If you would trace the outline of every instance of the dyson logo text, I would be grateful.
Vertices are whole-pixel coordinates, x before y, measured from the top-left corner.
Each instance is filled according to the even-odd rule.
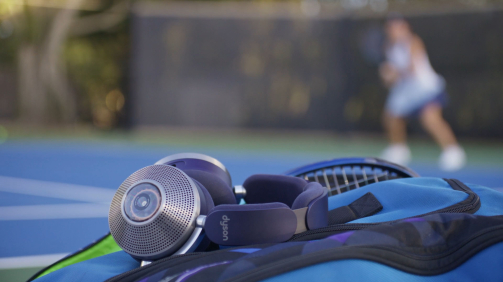
[[[228,222],[231,220],[226,216],[228,215],[223,215],[222,217],[222,221],[220,221],[220,225],[222,226],[223,236],[223,241],[227,241],[228,239]]]

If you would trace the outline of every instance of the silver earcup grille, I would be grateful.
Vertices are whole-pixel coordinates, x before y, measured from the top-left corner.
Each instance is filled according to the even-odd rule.
[[[173,167],[164,165],[152,165],[139,170],[131,175],[121,184],[112,201],[109,213],[109,225],[111,233],[118,245],[129,254],[142,259],[153,258],[171,254],[184,243],[191,233],[194,227],[194,222],[199,212],[199,197],[192,181],[181,171]],[[131,222],[124,213],[122,205],[124,196],[130,188],[142,182],[149,182],[157,185],[163,197],[159,211],[150,220],[143,222]]]

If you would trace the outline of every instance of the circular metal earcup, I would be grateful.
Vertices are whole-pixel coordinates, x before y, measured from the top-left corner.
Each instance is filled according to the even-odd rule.
[[[196,219],[206,208],[205,198],[201,196],[200,189],[189,176],[176,167],[164,165],[153,165],[141,169],[132,174],[121,184],[112,201],[109,213],[109,225],[112,236],[120,247],[132,256],[138,259],[149,260],[156,259],[176,253],[182,253],[193,246],[198,236],[196,232]]]

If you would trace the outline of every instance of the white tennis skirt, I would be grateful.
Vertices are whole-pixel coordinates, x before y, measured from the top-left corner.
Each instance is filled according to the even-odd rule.
[[[439,76],[438,80],[432,85],[426,85],[414,77],[409,77],[399,80],[390,90],[390,92],[386,102],[385,108],[391,115],[399,117],[405,117],[413,115],[419,111],[425,106],[434,101],[438,100],[443,105],[445,101],[445,80]]]

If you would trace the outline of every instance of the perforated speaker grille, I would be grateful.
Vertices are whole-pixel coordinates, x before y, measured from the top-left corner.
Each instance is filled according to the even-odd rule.
[[[168,255],[174,252],[190,236],[198,207],[194,194],[196,189],[183,172],[173,167],[164,165],[155,165],[146,167],[135,172],[124,181],[118,189],[112,201],[109,213],[109,225],[111,233],[118,245],[128,253],[139,258],[150,258],[160,255]],[[162,185],[159,189],[165,196],[164,203],[161,203],[160,212],[155,216],[153,220],[142,223],[133,224],[126,220],[121,210],[121,204],[124,194],[133,184],[144,181],[152,180]]]

